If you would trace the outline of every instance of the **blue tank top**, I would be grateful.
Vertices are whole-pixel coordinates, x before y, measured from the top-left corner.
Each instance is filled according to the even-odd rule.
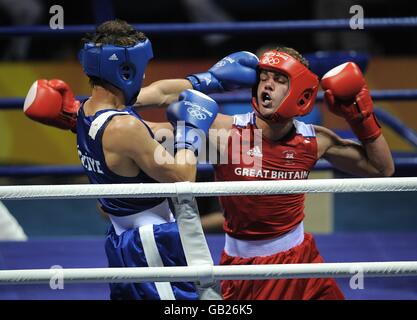
[[[85,116],[83,108],[84,102],[78,112],[77,125],[77,147],[80,160],[85,172],[89,179],[90,183],[97,184],[139,183],[157,183],[157,181],[150,177],[142,170],[136,177],[124,177],[116,174],[107,167],[104,156],[102,145],[102,139],[103,133],[108,123],[114,116],[123,115],[130,115],[140,120],[147,128],[151,136],[154,137],[153,133],[140,116],[135,111],[133,107],[127,107],[121,111],[111,109],[101,110],[92,116]],[[99,200],[104,211],[113,215],[120,216],[124,216],[134,214],[151,208],[163,202],[167,198],[100,198]]]

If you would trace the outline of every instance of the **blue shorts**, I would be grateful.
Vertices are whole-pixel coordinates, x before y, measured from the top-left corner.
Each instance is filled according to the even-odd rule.
[[[198,294],[195,286],[193,282],[161,283],[143,282],[141,283],[114,283],[110,284],[111,296],[112,300],[128,299],[143,300],[158,300],[165,297],[165,299],[194,300],[198,300]],[[145,256],[143,242],[148,243],[145,247],[149,248],[149,240],[142,240],[140,235],[139,228],[127,230],[120,235],[116,234],[113,225],[106,236],[105,248],[109,263],[109,267],[149,267],[148,262]],[[177,224],[173,222],[156,225],[152,225],[146,226],[152,235],[153,228],[153,235],[160,258],[158,258],[163,264],[163,266],[187,266],[178,230]]]

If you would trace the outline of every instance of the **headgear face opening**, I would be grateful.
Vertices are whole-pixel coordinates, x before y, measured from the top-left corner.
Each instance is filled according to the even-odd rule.
[[[286,53],[274,50],[264,52],[258,64],[258,75],[261,70],[268,70],[281,73],[287,76],[289,80],[289,89],[287,94],[278,106],[275,112],[267,119],[260,114],[257,98],[257,90],[259,83],[259,74],[257,84],[253,87],[252,94],[252,104],[257,115],[264,119],[276,122],[284,121],[293,117],[305,115],[312,111],[319,87],[318,77],[299,61]]]
[[[95,77],[105,81],[122,91],[126,105],[130,105],[134,103],[140,91],[145,70],[149,60],[153,57],[152,47],[150,42],[147,38],[146,40],[138,43],[130,47],[126,47],[107,44],[101,45],[90,42],[85,44],[80,51],[80,60],[85,74],[90,77]]]

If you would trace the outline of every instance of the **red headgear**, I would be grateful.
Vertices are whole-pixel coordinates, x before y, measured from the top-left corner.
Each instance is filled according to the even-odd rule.
[[[287,76],[289,80],[289,89],[287,94],[281,102],[274,114],[267,120],[280,121],[294,117],[306,115],[312,110],[319,87],[318,77],[299,61],[286,53],[274,50],[264,52],[258,64],[258,70],[263,69],[281,73]],[[258,82],[253,89],[252,98],[252,104],[258,117],[265,118],[260,114],[257,99],[257,89],[259,82],[259,77]]]

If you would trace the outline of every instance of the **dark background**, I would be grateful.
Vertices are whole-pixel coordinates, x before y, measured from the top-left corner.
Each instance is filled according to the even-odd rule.
[[[132,24],[190,22],[207,22],[211,20],[219,20],[224,15],[226,21],[265,21],[351,18],[353,14],[348,13],[352,5],[361,5],[364,9],[365,18],[386,17],[401,17],[417,15],[417,10],[412,2],[403,0],[364,0],[360,1],[342,0],[283,1],[273,0],[185,0],[131,1],[123,0],[115,1],[77,0],[73,1],[37,0],[18,0],[13,2],[8,0],[0,0],[0,26],[32,24],[48,25],[50,17],[49,8],[53,5],[58,4],[64,7],[64,25],[95,24],[116,17],[127,21]],[[293,32],[242,34],[215,39],[214,42],[204,36],[159,36],[148,34],[152,42],[155,55],[158,59],[187,58],[193,59],[202,58],[217,58],[234,51],[243,50],[255,51],[266,44],[282,44],[295,47],[302,52],[311,52],[319,50],[358,50],[373,54],[394,55],[417,54],[416,28],[406,28],[400,32],[382,30],[317,33],[319,32]],[[0,46],[4,49],[0,56],[4,60],[42,60],[74,58],[80,45],[80,36],[73,37],[32,37],[23,54],[10,53],[10,47],[15,38],[0,37]],[[192,13],[189,2],[197,7],[199,18]],[[222,14],[216,14],[216,10],[220,10]]]

